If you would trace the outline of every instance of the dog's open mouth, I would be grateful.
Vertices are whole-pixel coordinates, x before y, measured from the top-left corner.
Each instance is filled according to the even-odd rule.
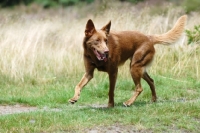
[[[93,51],[96,56],[98,60],[104,60],[106,63],[107,59],[108,53],[103,53],[103,54],[99,52],[99,51],[94,48],[93,47]]]

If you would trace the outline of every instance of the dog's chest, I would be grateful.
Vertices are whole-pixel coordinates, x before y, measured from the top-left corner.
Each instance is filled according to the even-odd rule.
[[[95,58],[93,58],[89,56],[87,56],[87,60],[92,63],[95,67],[95,69],[96,67],[98,71],[102,71],[107,72],[107,62],[103,61],[105,60],[99,61],[94,57]]]
[[[96,62],[92,62],[92,64],[96,67],[98,71],[102,71],[106,72],[107,70],[107,66],[105,62],[103,61],[98,61]]]
[[[107,71],[107,67],[105,66],[108,66],[104,63],[106,62],[100,61],[96,62],[91,62],[97,69],[98,71],[102,71],[106,72]]]
[[[105,65],[101,66],[98,66],[96,67],[98,71],[102,71],[107,72],[107,69]]]

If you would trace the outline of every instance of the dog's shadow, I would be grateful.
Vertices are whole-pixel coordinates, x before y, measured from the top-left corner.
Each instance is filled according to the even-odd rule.
[[[177,100],[171,99],[173,100],[159,100],[155,102],[147,101],[138,101],[133,104],[134,105],[128,106],[129,107],[122,105],[124,104],[120,102],[116,103],[115,102],[115,106],[114,108],[112,107],[108,107],[107,104],[94,104],[83,106],[85,107],[81,109],[85,110],[89,109],[100,110],[108,110],[117,108],[126,109],[136,108],[145,106],[150,105],[168,104],[171,103],[187,102],[190,102],[190,100],[180,99],[175,99]]]
[[[120,103],[115,103],[115,104],[114,108],[112,107],[108,107],[107,104],[95,104],[87,105],[83,108],[81,109],[83,110],[87,109],[102,110],[108,110],[118,108],[122,108],[123,109],[124,108],[125,109],[129,108],[138,107],[144,106],[148,104],[149,104],[149,102],[141,101],[137,102],[136,101],[133,105],[129,106],[128,107],[123,105],[123,103],[118,102]]]

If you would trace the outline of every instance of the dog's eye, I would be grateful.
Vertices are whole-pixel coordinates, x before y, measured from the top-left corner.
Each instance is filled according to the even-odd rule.
[[[107,43],[107,39],[103,40]]]
[[[97,39],[96,42],[100,42],[100,39]]]

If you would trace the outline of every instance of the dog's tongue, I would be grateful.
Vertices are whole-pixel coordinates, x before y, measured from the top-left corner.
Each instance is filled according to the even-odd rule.
[[[94,52],[96,56],[98,59],[99,60],[104,60],[106,63],[107,59],[105,54],[103,54],[99,53],[95,48],[94,51]]]

